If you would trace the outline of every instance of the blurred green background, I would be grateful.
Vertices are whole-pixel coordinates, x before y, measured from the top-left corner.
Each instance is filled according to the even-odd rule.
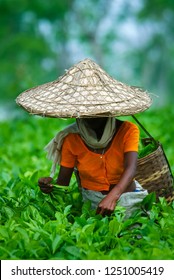
[[[78,61],[88,57],[94,60],[104,68],[109,74],[127,84],[141,86],[154,94],[154,107],[173,103],[174,99],[173,91],[174,85],[173,72],[174,74],[174,30],[173,26],[174,12],[174,1],[168,0],[136,0],[132,1],[126,0],[114,0],[110,1],[106,0],[54,0],[50,1],[44,0],[0,0],[0,81],[1,89],[0,93],[1,109],[0,113],[2,117],[11,101],[15,107],[14,100],[18,94],[27,89],[36,85],[51,81],[64,73],[64,71]]]
[[[0,0],[0,83],[1,87],[0,94],[0,121],[13,121],[17,116],[22,122],[22,116],[30,120],[31,116],[16,105],[15,98],[23,91],[34,86],[51,81],[64,74],[66,69],[88,57],[95,61],[114,78],[130,85],[140,86],[152,93],[153,103],[150,109],[138,116],[152,136],[163,142],[173,170],[174,166],[173,151],[173,143],[172,139],[174,130],[173,121],[174,111],[173,106],[174,96],[173,92],[174,86],[174,30],[173,26],[174,12],[174,1],[168,0],[136,0],[132,1],[126,0],[63,0]],[[56,120],[57,128],[62,125],[62,121]],[[51,126],[54,120],[48,120]],[[54,136],[54,127],[50,137]],[[17,132],[23,134],[23,131]]]

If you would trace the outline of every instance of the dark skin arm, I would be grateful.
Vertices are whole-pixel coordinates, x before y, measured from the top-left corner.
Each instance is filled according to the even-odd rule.
[[[137,159],[138,155],[137,152],[128,152],[124,154],[124,171],[118,184],[114,186],[111,190],[106,196],[99,204],[97,210],[97,214],[99,214],[103,215],[112,213],[114,211],[116,204],[122,193],[129,191],[133,191],[135,188],[135,184],[133,181],[133,179],[135,175],[137,164]]]
[[[56,181],[56,184],[63,186],[68,186],[70,182],[70,181],[74,168],[69,168],[61,166],[60,165],[60,169],[58,177]],[[42,192],[46,193],[50,193],[53,189],[53,186],[52,182],[54,180],[50,177],[43,177],[38,180],[38,184]]]
[[[74,171],[74,168],[71,168],[60,166],[60,168],[57,180],[56,181],[57,184],[60,185],[65,186],[69,186],[69,185],[73,171]]]

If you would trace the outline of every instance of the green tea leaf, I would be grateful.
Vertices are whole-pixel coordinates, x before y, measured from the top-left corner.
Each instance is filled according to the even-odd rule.
[[[151,209],[153,205],[156,201],[156,196],[154,192],[153,192],[149,194],[143,199],[143,200],[141,204],[143,208],[144,207],[147,211]]]
[[[63,237],[59,235],[56,235],[56,236],[52,242],[52,249],[53,255],[55,253],[58,248],[59,248],[63,241]]]
[[[64,215],[66,216],[71,213],[71,211],[72,205],[67,205],[64,210]]]
[[[119,227],[120,224],[115,218],[109,222],[109,231],[110,235],[115,236],[116,236],[116,235],[119,231],[120,225]]]

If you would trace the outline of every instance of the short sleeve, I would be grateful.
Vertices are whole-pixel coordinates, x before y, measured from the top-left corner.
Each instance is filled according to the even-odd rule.
[[[60,165],[65,166],[63,167],[73,168],[75,165],[76,161],[76,157],[73,153],[72,145],[71,141],[70,137],[71,138],[69,134],[68,136],[66,136],[63,142],[61,152],[61,156]]]
[[[126,134],[125,132],[124,141],[124,152],[134,151],[138,152],[139,140],[140,133],[138,128],[135,124],[131,123],[127,123],[129,124]]]

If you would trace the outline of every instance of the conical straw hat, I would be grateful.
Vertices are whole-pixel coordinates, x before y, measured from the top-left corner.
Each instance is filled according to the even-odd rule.
[[[137,87],[129,86],[112,78],[98,65],[89,59],[85,59],[72,67],[62,76],[57,80],[26,90],[17,97],[16,102],[26,110],[32,114],[50,117],[70,118],[110,116],[117,116],[132,115],[143,111],[150,107],[152,101],[148,93]]]

